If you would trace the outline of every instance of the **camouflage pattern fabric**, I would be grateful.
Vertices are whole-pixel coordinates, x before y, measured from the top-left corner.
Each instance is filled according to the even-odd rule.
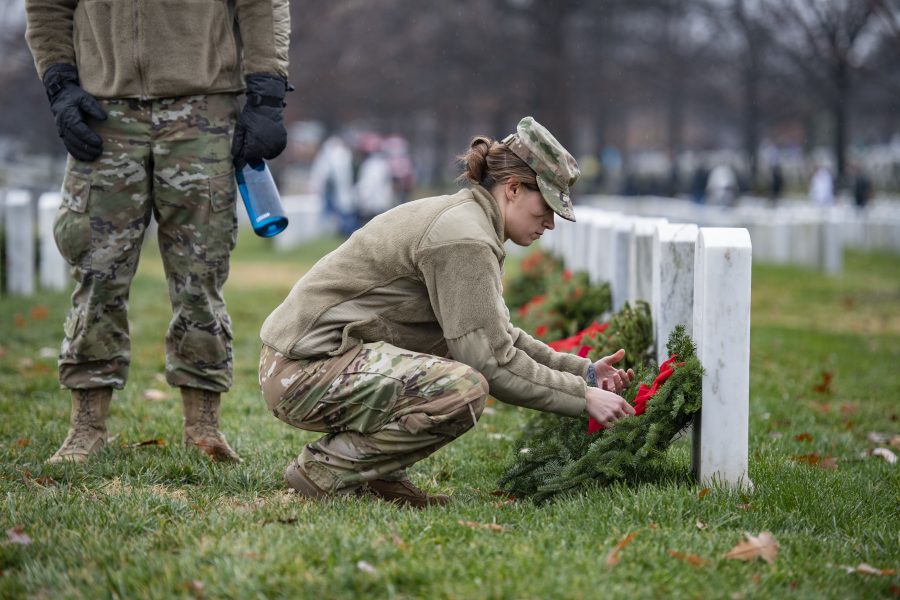
[[[525,117],[518,124],[516,133],[511,134],[503,140],[504,144],[535,171],[538,187],[544,199],[556,214],[570,221],[576,221],[568,189],[576,182],[580,175],[580,171],[574,158],[556,139],[548,130],[531,117]]]
[[[158,236],[174,316],[166,336],[166,378],[169,384],[225,392],[232,383],[231,327],[221,292],[229,271],[229,255],[236,242],[235,186],[229,149],[238,107],[233,93],[157,100],[117,99],[100,101],[109,119],[89,124],[103,140],[103,155],[94,162],[80,162],[70,156],[62,191],[63,200],[54,224],[55,240],[62,254],[72,266],[76,282],[59,359],[60,382],[65,388],[82,389],[110,386],[121,389],[126,381],[130,360],[128,313],[129,288],[138,263],[145,231],[153,213],[159,225]]]
[[[435,356],[407,351],[382,341],[358,346],[339,356],[318,360],[293,360],[266,346],[262,350],[259,370],[261,388],[268,407],[280,419],[300,429],[328,433],[324,437],[306,446],[298,458],[298,463],[319,488],[331,492],[346,492],[374,479],[402,479],[404,468],[424,458],[473,427],[483,410],[489,385],[481,374],[464,364]]]

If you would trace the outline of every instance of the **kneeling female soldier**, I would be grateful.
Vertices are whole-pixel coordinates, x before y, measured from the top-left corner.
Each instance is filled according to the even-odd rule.
[[[625,355],[623,351],[594,363],[570,354],[558,353],[512,325],[502,296],[501,277],[506,239],[526,247],[554,226],[554,214],[575,221],[568,190],[580,173],[573,158],[542,125],[527,116],[503,142],[477,136],[462,159],[465,179],[473,185],[452,195],[412,201],[379,215],[306,273],[263,324],[260,384],[268,407],[278,418],[298,428],[327,433],[306,447],[284,472],[287,483],[301,495],[318,498],[338,493],[362,493],[413,506],[447,503],[447,496],[427,495],[409,482],[403,470],[470,429],[480,416],[488,393],[507,403],[569,416],[586,412],[605,425],[634,411],[617,393],[629,384],[633,375],[611,366]]]

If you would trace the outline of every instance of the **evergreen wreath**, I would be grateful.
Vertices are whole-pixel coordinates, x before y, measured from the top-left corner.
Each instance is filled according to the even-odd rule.
[[[696,355],[696,346],[680,325],[670,335],[667,346],[670,356],[675,354],[677,362],[672,361],[672,373],[648,400],[643,415],[617,421],[610,427],[592,435],[587,434],[589,418],[585,415],[578,417],[537,418],[528,424],[518,444],[513,458],[500,478],[500,488],[518,498],[528,497],[540,503],[561,492],[572,491],[589,483],[604,484],[642,473],[664,462],[667,449],[676,435],[689,425],[694,414],[700,409],[703,370]],[[648,367],[638,366],[635,378],[624,396],[633,405],[643,383],[645,390],[657,376],[653,363]]]

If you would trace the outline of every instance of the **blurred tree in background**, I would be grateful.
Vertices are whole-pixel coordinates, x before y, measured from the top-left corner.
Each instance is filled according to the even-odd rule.
[[[741,151],[744,175],[752,185],[763,177],[761,152],[764,146],[828,147],[839,176],[848,172],[847,147],[900,141],[900,0],[453,0],[292,0],[291,78],[298,90],[289,97],[288,121],[317,120],[333,131],[352,125],[404,135],[410,142],[424,181],[440,183],[452,175],[452,159],[476,132],[500,136],[511,131],[519,118],[530,113],[553,130],[578,158],[614,148],[623,162],[644,151],[662,152],[672,161],[686,152],[729,148]],[[20,0],[0,0],[2,60],[0,67],[0,136],[15,139],[30,152],[62,152],[24,41],[24,22]],[[675,172],[670,183],[672,193],[680,186]]]

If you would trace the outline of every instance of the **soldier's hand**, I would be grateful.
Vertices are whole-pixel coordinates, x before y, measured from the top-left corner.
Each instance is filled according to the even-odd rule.
[[[68,152],[77,160],[90,162],[96,160],[102,154],[102,139],[87,125],[87,117],[102,121],[106,119],[107,115],[95,98],[80,88],[76,67],[68,64],[56,64],[48,68],[44,75],[43,80],[51,106],[58,132]]]
[[[264,73],[257,73],[246,76],[246,103],[238,117],[232,145],[232,155],[235,166],[241,169],[247,162],[255,164],[262,160],[275,158],[285,149],[287,142],[287,134],[283,120],[284,97],[289,88],[287,82],[280,76]]]
[[[602,358],[594,363],[599,388],[620,393],[629,387],[634,377],[634,373],[632,369],[625,370],[621,369],[617,369],[614,365],[624,359],[625,355],[625,349],[620,349],[611,355]]]
[[[634,408],[623,398],[610,391],[592,387],[586,387],[586,410],[590,416],[606,428],[613,422],[623,417],[636,414]]]

